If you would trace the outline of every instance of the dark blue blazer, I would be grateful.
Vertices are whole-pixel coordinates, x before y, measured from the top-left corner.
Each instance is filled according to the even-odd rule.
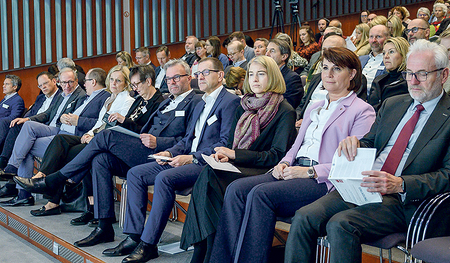
[[[286,66],[286,65],[282,67],[281,72],[285,82],[286,86],[286,92],[283,94],[285,99],[289,102],[294,109],[298,107],[304,94],[304,91],[300,76],[298,74],[291,70]]]
[[[195,107],[201,100],[201,96],[192,91],[177,106],[175,110],[170,111],[170,115],[163,127],[159,132],[155,133],[150,133],[156,137],[157,145],[155,152],[159,152],[167,149],[173,146],[185,137],[188,125],[191,121]],[[157,112],[162,110],[170,103],[171,99],[169,98],[161,102],[161,103],[157,111],[154,112],[149,118],[146,124],[142,128],[140,133],[148,133],[153,123],[153,119],[157,114]]]
[[[240,98],[223,88],[219,94],[209,114],[201,132],[198,146],[196,152],[192,153],[191,148],[194,137],[195,127],[197,121],[206,104],[203,100],[199,102],[195,108],[191,121],[189,122],[186,136],[174,146],[172,148],[166,149],[174,156],[188,154],[192,154],[202,165],[206,164],[200,154],[211,155],[214,151],[214,147],[226,146],[229,136],[236,109],[240,104]]]
[[[18,93],[14,95],[6,101],[3,99],[0,103],[0,119],[4,119],[8,121],[11,121],[16,118],[20,117],[23,113],[25,109],[24,102],[22,98],[20,97]]]
[[[161,92],[162,93],[169,93],[168,86],[166,81],[165,78],[164,78],[159,89]],[[161,66],[158,66],[155,70],[156,75],[154,76],[158,76],[161,70]]]
[[[111,95],[108,91],[103,90],[92,99],[86,106],[79,115],[77,127],[75,129],[75,136],[82,136],[93,127],[96,123],[98,119],[100,111],[104,104],[106,100]],[[85,99],[79,99],[75,107],[74,111],[84,103]]]
[[[36,99],[34,103],[25,113],[23,117],[25,118],[36,115],[39,110],[42,106],[45,100],[46,100],[46,96],[43,94],[39,94]],[[50,104],[51,105],[55,104],[56,98],[62,91],[59,89],[57,89],[55,96],[52,100]]]
[[[29,117],[30,120],[39,122],[49,125],[52,120],[56,114],[59,107],[63,100],[63,98],[60,93],[54,100],[55,102],[52,101],[52,105],[46,111],[34,116]],[[69,98],[62,113],[60,115],[73,112],[75,109],[79,99],[84,99],[86,94],[84,90],[79,86],[78,86]],[[59,126],[61,124],[58,117],[57,125]]]

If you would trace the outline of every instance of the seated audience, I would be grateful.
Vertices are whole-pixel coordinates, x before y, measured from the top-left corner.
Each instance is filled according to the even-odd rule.
[[[69,68],[75,71],[77,76],[78,84],[84,91],[85,89],[85,73],[82,67],[78,65],[71,59],[67,57],[58,60],[56,64],[58,71],[58,73],[62,71],[63,69],[68,68]],[[57,80],[59,83],[59,74],[55,74],[56,78],[57,76]]]
[[[360,140],[354,136],[348,137],[339,143],[338,153],[353,161],[359,147],[377,149],[377,156],[371,171],[365,171],[362,186],[367,188],[367,192],[382,193],[382,202],[358,206],[344,201],[338,191],[333,191],[309,205],[303,207],[295,213],[286,245],[285,262],[313,262],[316,254],[317,237],[326,235],[331,247],[331,262],[361,262],[361,243],[372,242],[393,233],[406,232],[410,220],[414,212],[422,201],[437,194],[450,191],[449,176],[450,172],[448,155],[450,130],[450,114],[441,114],[450,108],[450,97],[442,90],[442,85],[448,77],[448,52],[440,45],[423,40],[417,40],[410,48],[407,57],[407,64],[405,78],[410,89],[409,94],[392,97],[386,100],[368,134]]]
[[[120,65],[125,66],[129,68],[133,67],[134,65],[134,63],[131,54],[126,51],[121,51],[116,54],[116,60],[119,66]]]
[[[24,112],[25,108],[24,102],[22,98],[18,93],[22,86],[22,81],[17,75],[5,75],[5,79],[3,83],[3,93],[5,94],[4,98],[0,102],[0,123],[9,124],[12,120],[22,116],[23,112]],[[2,146],[5,138],[3,135],[0,139],[0,146]]]
[[[405,28],[408,26],[408,23],[409,11],[408,13],[407,9],[402,6],[396,6],[390,10],[390,14],[388,17],[394,16],[398,17]]]
[[[389,28],[390,36],[393,37],[404,37],[406,40],[407,36],[404,33],[405,28],[402,23],[400,19],[397,16],[393,15],[392,16],[388,18],[387,27]]]
[[[363,10],[360,14],[360,19],[359,24],[363,23],[366,24],[368,23],[368,16],[370,15],[370,11],[368,10]]]
[[[235,31],[229,36],[230,42],[237,41],[242,43],[244,51],[244,56],[247,62],[249,62],[255,55],[254,50],[252,47],[248,46],[246,42],[245,35],[240,31]]]
[[[322,18],[318,20],[317,29],[318,27],[319,32],[315,34],[315,42],[320,44],[319,42],[322,37],[324,34],[325,29],[329,26],[329,22],[331,22],[326,18]]]
[[[230,62],[227,56],[222,53],[221,54],[221,50],[220,39],[219,38],[215,36],[210,36],[206,41],[206,45],[205,45],[208,55],[208,57],[213,57],[217,58],[222,62],[224,70],[230,63]]]
[[[226,76],[231,67],[240,67],[244,69],[245,70],[247,70],[247,66],[248,62],[244,56],[244,48],[243,44],[239,41],[232,41],[227,45],[228,56],[232,62],[232,64],[227,67],[224,71]]]
[[[241,100],[241,105],[237,108],[235,117],[232,126],[232,131],[226,147],[215,147],[212,157],[221,162],[231,162],[242,172],[239,173],[217,170],[207,165],[202,170],[194,186],[182,235],[181,248],[186,249],[194,243],[194,254],[192,262],[209,262],[209,257],[218,222],[226,187],[232,182],[239,178],[257,175],[266,172],[280,161],[294,141],[296,133],[294,125],[295,119],[295,111],[282,95],[286,90],[283,78],[276,63],[270,58],[266,56],[260,56],[251,60],[244,84],[245,95]]]
[[[370,13],[368,16],[368,23],[366,24],[370,25],[371,21],[377,16],[375,13]]]
[[[150,52],[148,48],[146,47],[141,47],[137,49],[136,50],[136,59],[137,65],[149,65],[153,67],[154,70],[156,67],[152,62],[150,56]]]
[[[314,53],[320,50],[321,46],[314,40],[314,34],[310,27],[308,26],[301,26],[299,30],[299,36],[301,41],[299,43],[299,47],[297,50],[298,54],[302,57],[309,61]]]
[[[406,57],[409,47],[409,43],[402,37],[389,38],[384,42],[383,53],[383,61],[387,71],[387,73],[377,76],[372,83],[372,89],[367,101],[373,106],[377,113],[383,102],[388,98],[397,95],[408,93],[408,87],[406,82],[402,76],[402,71],[406,70]]]
[[[191,76],[195,78],[194,72],[195,73],[196,73],[198,68],[198,64],[200,60],[207,57],[206,41],[200,40],[195,45],[195,49],[196,59],[193,64],[191,68]]]
[[[267,46],[269,42],[266,38],[257,38],[256,40],[255,38],[254,46],[255,56],[265,55],[267,50]]]
[[[197,37],[193,36],[187,36],[186,38],[185,45],[185,49],[186,53],[179,59],[181,59],[187,62],[191,68],[196,58],[195,51],[195,45],[198,41]]]
[[[304,67],[308,64],[308,62],[305,58],[301,57],[298,53],[294,51],[293,47],[293,43],[291,38],[288,34],[279,32],[275,35],[275,39],[279,39],[284,41],[289,44],[291,51],[291,55],[287,63],[287,65],[289,68],[297,73],[302,71]]]
[[[367,24],[363,23],[361,23],[355,27],[355,41],[354,43],[356,47],[356,50],[354,51],[357,55],[358,56],[368,55],[370,53],[371,49],[369,42],[369,32],[370,28]]]
[[[435,27],[436,33],[438,32],[442,21],[445,19],[447,11],[447,7],[445,4],[441,3],[435,3],[433,6],[433,10],[434,18],[432,22],[430,24]],[[446,28],[442,29],[445,30]]]
[[[170,52],[167,46],[164,45],[159,47],[156,51],[156,56],[159,63],[159,66],[155,69],[156,79],[153,85],[153,81],[152,84],[155,88],[160,90],[161,93],[165,94],[169,93],[167,82],[165,80],[165,76],[166,78],[164,67],[166,63],[170,60],[171,56]]]
[[[240,96],[244,94],[243,90],[243,86],[246,74],[246,70],[243,69],[239,67],[231,67],[227,75],[225,77],[225,86],[230,92]]]
[[[429,27],[428,22],[422,19],[413,19],[408,25],[407,29],[405,30],[409,43],[412,44],[417,40],[419,39],[423,39],[427,40],[429,39],[430,31]]]
[[[429,9],[425,7],[422,7],[418,9],[417,14],[417,18],[424,19],[422,20],[429,21],[430,19],[430,11]],[[450,23],[450,19],[448,18],[447,18],[445,20],[441,22],[442,26],[440,29],[443,30],[439,32],[442,33],[448,25]],[[430,25],[430,37],[434,36],[436,33],[435,27],[432,25]],[[447,24],[445,27],[444,24],[445,23]]]
[[[324,87],[329,91],[326,99],[315,104],[308,110],[295,142],[284,158],[271,171],[261,175],[238,179],[229,185],[224,196],[223,209],[219,210],[220,216],[210,262],[266,262],[272,245],[273,236],[277,217],[292,217],[297,209],[312,202],[325,195],[332,189],[332,184],[328,180],[329,173],[333,156],[340,141],[348,136],[354,136],[361,139],[368,132],[375,118],[375,113],[372,107],[357,97],[355,91],[360,87],[361,71],[360,62],[353,52],[345,48],[331,48],[323,51],[323,65],[322,78],[324,82]],[[200,222],[201,226],[209,222]]]
[[[371,28],[377,25],[386,25],[387,21],[387,18],[384,16],[382,15],[378,15],[372,19],[369,23],[369,27]]]

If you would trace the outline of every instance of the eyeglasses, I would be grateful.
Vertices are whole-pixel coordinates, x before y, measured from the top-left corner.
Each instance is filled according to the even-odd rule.
[[[205,69],[206,70],[195,72],[194,74],[197,79],[200,75],[201,73],[203,76],[207,76],[210,75],[211,72],[219,72],[219,70]]]
[[[230,58],[239,52],[235,52],[233,53],[228,53],[227,57],[228,56]]]
[[[93,81],[95,79],[89,78],[85,78],[85,81]]]
[[[144,81],[141,81],[137,83],[133,83],[129,84],[131,85],[133,89],[137,89],[139,84],[140,84]]]
[[[407,34],[412,31],[413,33],[417,33],[419,29],[425,30],[428,28],[414,27],[410,29],[405,29],[405,33]]]
[[[443,70],[446,68],[442,68],[438,69],[431,71],[428,72],[423,70],[416,72],[415,73],[411,71],[403,71],[402,74],[403,78],[408,81],[412,80],[413,76],[415,76],[416,80],[420,81],[418,82],[423,82],[427,80],[427,75],[431,73]]]
[[[70,86],[74,84],[76,82],[71,80],[69,81],[59,81],[59,84],[62,86],[70,85]]]
[[[172,77],[167,77],[166,76],[165,81],[168,82],[172,80],[175,82],[179,82],[181,78],[181,77],[188,76],[188,74],[183,74],[185,75],[176,75]]]

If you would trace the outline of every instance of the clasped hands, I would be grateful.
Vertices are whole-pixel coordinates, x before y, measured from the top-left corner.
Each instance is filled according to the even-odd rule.
[[[165,165],[167,164],[173,167],[177,167],[193,163],[193,155],[180,155],[173,157],[172,157],[171,153],[167,151],[162,151],[164,152],[157,153],[154,155],[160,156],[171,157],[169,160],[165,161],[156,158],[156,162],[161,165]],[[211,155],[213,157],[217,160],[215,161],[225,162],[229,161],[231,159],[235,159],[235,151],[225,147],[217,147],[213,149],[217,152],[216,153]]]
[[[398,193],[402,192],[402,187],[403,179],[386,172],[382,171],[376,171],[373,170],[369,171],[363,171],[362,174],[366,176],[361,184],[362,187],[367,187],[367,192],[379,192],[383,194],[391,194]],[[357,153],[357,148],[360,148],[360,143],[356,136],[349,136],[340,142],[338,148],[338,156],[344,155],[349,161],[353,161]]]

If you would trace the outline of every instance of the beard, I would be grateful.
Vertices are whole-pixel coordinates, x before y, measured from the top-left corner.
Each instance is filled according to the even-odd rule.
[[[418,85],[413,85],[409,84],[408,86],[408,90],[410,95],[413,99],[422,103],[429,101],[437,97],[441,94],[442,90],[442,85],[438,82],[434,82],[432,88],[428,90],[426,90],[422,87]]]

